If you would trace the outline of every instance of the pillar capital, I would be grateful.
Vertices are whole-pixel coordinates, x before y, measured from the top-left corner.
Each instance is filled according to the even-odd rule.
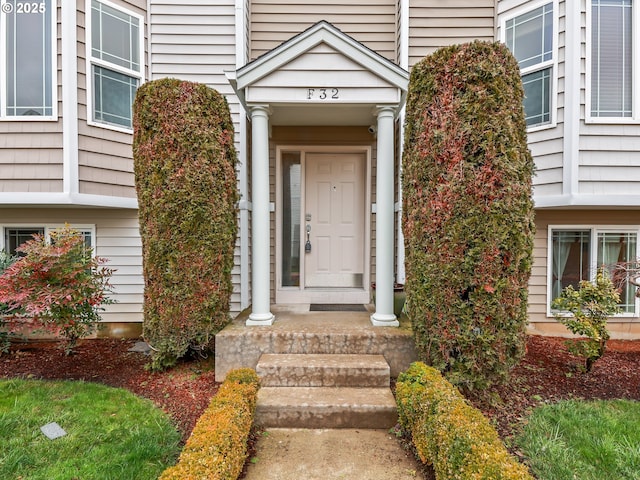
[[[263,117],[268,118],[272,113],[269,105],[257,104],[259,105],[248,105],[247,107],[249,111],[251,118],[259,117]]]
[[[388,117],[395,118],[396,111],[396,107],[389,105],[379,105],[381,106],[376,106],[374,109],[374,114],[378,117],[376,118],[380,119],[384,117]]]

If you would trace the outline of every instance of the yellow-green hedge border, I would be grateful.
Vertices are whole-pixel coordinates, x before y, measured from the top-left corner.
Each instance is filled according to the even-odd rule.
[[[229,373],[208,407],[196,424],[180,456],[178,464],[165,470],[159,480],[236,480],[242,471],[247,453],[247,442],[253,421],[259,386],[258,376],[253,369],[238,369]]]
[[[433,465],[438,480],[533,480],[526,467],[517,462],[507,451],[495,430],[481,412],[470,405],[453,385],[443,378],[439,371],[420,362],[414,362],[408,370],[400,375],[396,387],[396,396],[400,425],[411,434],[413,442],[422,461]]]

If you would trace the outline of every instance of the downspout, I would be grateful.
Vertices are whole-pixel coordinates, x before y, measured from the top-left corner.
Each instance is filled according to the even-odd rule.
[[[63,144],[63,192],[71,198],[79,193],[79,175],[78,138],[78,64],[77,57],[78,53],[76,15],[77,6],[75,0],[66,0],[61,6],[61,21],[62,31],[61,46],[62,60],[61,71]]]
[[[395,207],[397,214],[397,239],[396,252],[397,265],[396,282],[402,284],[405,282],[405,256],[404,237],[402,227],[402,200],[403,196],[402,183],[402,162],[404,135],[405,109],[405,105],[403,105],[398,116],[399,125],[397,157],[398,157],[398,198]],[[399,49],[399,63],[402,68],[409,71],[409,17],[410,11],[409,4],[409,0],[399,0],[400,4],[400,14],[399,25],[400,29],[398,51]]]
[[[243,103],[239,101],[238,142],[238,161],[239,165],[238,176],[238,184],[240,193],[239,216],[240,258],[240,310],[246,309],[251,303],[250,293],[249,244],[249,214],[250,204],[248,200],[247,149],[246,113]],[[236,43],[235,60],[236,70],[246,64],[246,56],[247,48],[246,43],[245,6],[245,0],[236,0],[235,9],[235,39]]]

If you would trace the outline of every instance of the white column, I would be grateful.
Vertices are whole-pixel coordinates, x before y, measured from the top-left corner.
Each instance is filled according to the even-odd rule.
[[[270,212],[269,203],[269,149],[268,120],[269,112],[267,106],[254,106],[250,108],[251,114],[252,142],[251,148],[252,152],[252,311],[245,325],[271,325],[276,317],[270,312]]]
[[[393,312],[394,260],[394,110],[390,107],[380,107],[377,112],[377,157],[376,190],[376,295],[375,313],[371,317],[372,324],[376,326],[398,326],[399,322]]]

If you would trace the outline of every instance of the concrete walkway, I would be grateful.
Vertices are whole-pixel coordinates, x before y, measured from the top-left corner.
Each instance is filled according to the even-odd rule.
[[[416,461],[410,452],[404,451],[396,438],[384,430],[349,429],[323,430],[288,429],[268,429],[258,441],[256,454],[248,468],[245,480],[332,480],[336,479],[353,480],[410,480],[423,479]]]

